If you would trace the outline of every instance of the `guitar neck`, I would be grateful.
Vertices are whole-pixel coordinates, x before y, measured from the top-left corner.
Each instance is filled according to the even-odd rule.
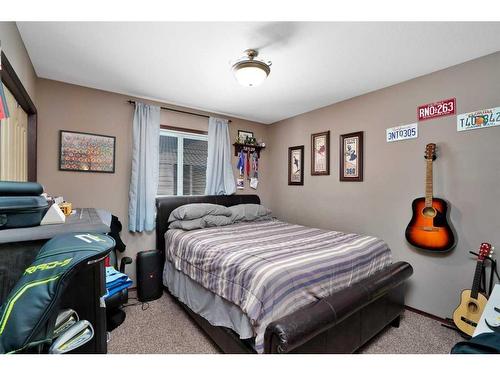
[[[433,191],[433,162],[432,158],[426,160],[426,173],[425,194],[425,206],[428,207],[432,207]]]
[[[482,272],[483,265],[483,261],[482,260],[478,260],[476,264],[476,268],[475,272],[472,286],[471,291],[471,297],[475,299],[477,299],[480,287]]]

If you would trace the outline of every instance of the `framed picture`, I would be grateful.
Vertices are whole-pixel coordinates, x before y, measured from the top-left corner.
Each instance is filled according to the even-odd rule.
[[[60,135],[59,170],[64,171],[96,172],[107,173],[115,173],[115,149],[116,137],[110,136],[61,130]]]
[[[311,134],[311,175],[330,175],[330,131],[326,131],[321,133]]]
[[[299,146],[289,147],[288,152],[288,185],[304,185],[304,146]]]
[[[363,132],[357,132],[346,134],[340,136],[340,181],[363,181]]]
[[[250,139],[254,137],[253,132],[242,130],[238,130],[238,137],[241,141],[241,142],[245,143],[245,141],[248,137]]]

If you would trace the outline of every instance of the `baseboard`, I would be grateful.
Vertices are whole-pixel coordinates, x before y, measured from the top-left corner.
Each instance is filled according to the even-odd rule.
[[[448,321],[444,318],[439,317],[435,315],[431,314],[415,308],[405,305],[405,309],[407,310],[421,315],[435,320],[439,322],[444,324],[449,325],[449,321]]]

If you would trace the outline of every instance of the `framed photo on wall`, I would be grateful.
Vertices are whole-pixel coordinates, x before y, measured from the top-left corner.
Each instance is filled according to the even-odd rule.
[[[94,172],[111,173],[115,173],[115,148],[116,138],[112,136],[101,135],[95,134],[61,130],[60,135],[59,166],[59,170],[64,171]]]
[[[288,152],[288,185],[304,185],[304,146],[299,146],[289,147]]]
[[[356,182],[363,181],[363,132],[356,132],[352,133],[346,134],[340,136],[340,181],[352,181]]]
[[[326,132],[316,133],[311,135],[311,175],[330,175],[330,131],[324,131]]]
[[[253,132],[242,130],[238,130],[238,137],[240,141],[240,142],[245,143],[247,139],[251,139],[255,137],[254,136]]]

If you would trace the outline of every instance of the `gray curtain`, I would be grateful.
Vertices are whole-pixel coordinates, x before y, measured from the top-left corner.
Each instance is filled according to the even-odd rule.
[[[133,232],[152,231],[155,227],[155,201],[157,192],[159,168],[159,146],[160,124],[160,108],[155,106],[148,105],[141,103],[136,103],[134,115],[133,126],[132,167],[129,195],[129,230]]]
[[[236,190],[236,186],[231,163],[231,147],[228,124],[228,120],[211,117],[209,118],[208,139],[208,151],[205,195],[229,195],[234,194]]]

